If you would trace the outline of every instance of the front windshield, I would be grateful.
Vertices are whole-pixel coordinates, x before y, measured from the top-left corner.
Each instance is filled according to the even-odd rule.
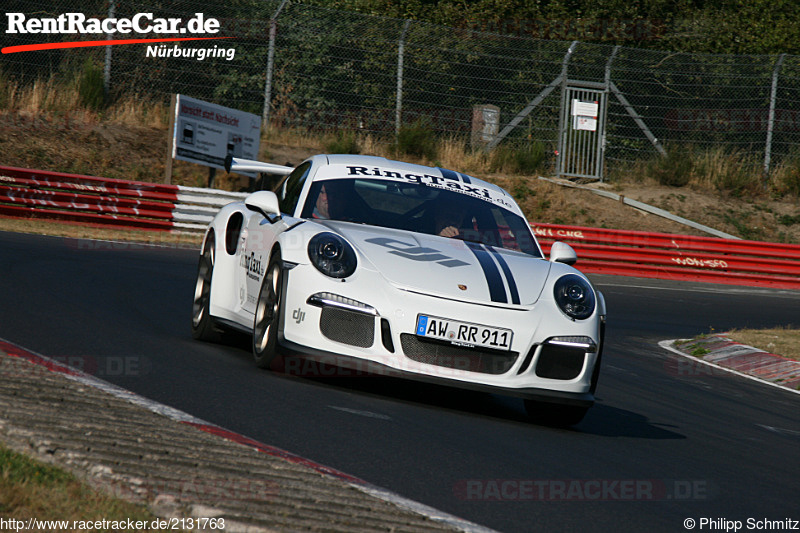
[[[454,238],[522,252],[537,257],[542,257],[530,229],[524,219],[499,205],[465,194],[414,183],[400,183],[391,180],[363,179],[328,179],[313,183],[301,214],[303,218],[316,218],[352,222]]]

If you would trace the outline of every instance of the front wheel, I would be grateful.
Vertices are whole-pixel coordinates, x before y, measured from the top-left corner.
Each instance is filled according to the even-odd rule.
[[[215,240],[213,232],[207,236],[203,252],[200,257],[192,310],[192,335],[194,339],[208,341],[217,340],[219,334],[215,326],[214,321],[210,314],[210,298],[212,278],[215,260]]]
[[[577,424],[584,418],[590,407],[586,406],[578,406],[549,403],[527,399],[524,400],[525,408],[529,418],[532,422],[550,426],[561,427],[567,427]]]
[[[282,264],[280,251],[276,250],[271,257],[260,290],[255,312],[253,334],[253,354],[256,365],[260,368],[269,368],[276,356],[279,318],[282,296]]]

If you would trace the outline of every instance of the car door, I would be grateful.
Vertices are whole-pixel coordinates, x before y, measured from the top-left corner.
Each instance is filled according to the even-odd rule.
[[[257,301],[263,278],[267,268],[271,251],[280,233],[288,227],[284,220],[269,220],[259,213],[251,212],[242,231],[241,244],[239,248],[238,276],[239,300],[243,313],[254,314]],[[285,216],[293,212],[311,168],[311,162],[306,162],[297,167],[277,188],[277,193],[281,211]]]

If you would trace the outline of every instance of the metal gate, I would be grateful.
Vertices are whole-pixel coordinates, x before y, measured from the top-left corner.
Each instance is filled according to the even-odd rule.
[[[605,131],[608,89],[604,84],[569,80],[562,90],[562,99],[560,115],[557,167],[559,176],[591,178],[602,180],[604,165]]]

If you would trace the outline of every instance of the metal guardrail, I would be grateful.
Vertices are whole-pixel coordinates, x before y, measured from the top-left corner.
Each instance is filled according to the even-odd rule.
[[[546,254],[554,241],[563,241],[574,247],[579,257],[578,268],[585,272],[649,278],[656,278],[800,290],[800,245],[730,239],[535,223],[532,227]],[[246,194],[207,189],[147,183],[0,166],[0,216],[29,218],[40,217],[113,226],[120,228],[202,232],[220,207],[230,202],[242,199]]]
[[[636,231],[614,230],[547,224],[535,224],[532,228],[544,250],[548,254],[553,241],[562,241],[572,245],[579,258],[577,267],[584,272],[648,278],[668,279],[788,289],[800,289],[800,245],[708,237],[703,237]]]
[[[119,228],[153,230],[186,231],[203,231],[218,209],[225,204],[244,198],[246,194],[199,188],[148,183],[0,166],[0,215],[14,217],[35,217],[114,226]]]

